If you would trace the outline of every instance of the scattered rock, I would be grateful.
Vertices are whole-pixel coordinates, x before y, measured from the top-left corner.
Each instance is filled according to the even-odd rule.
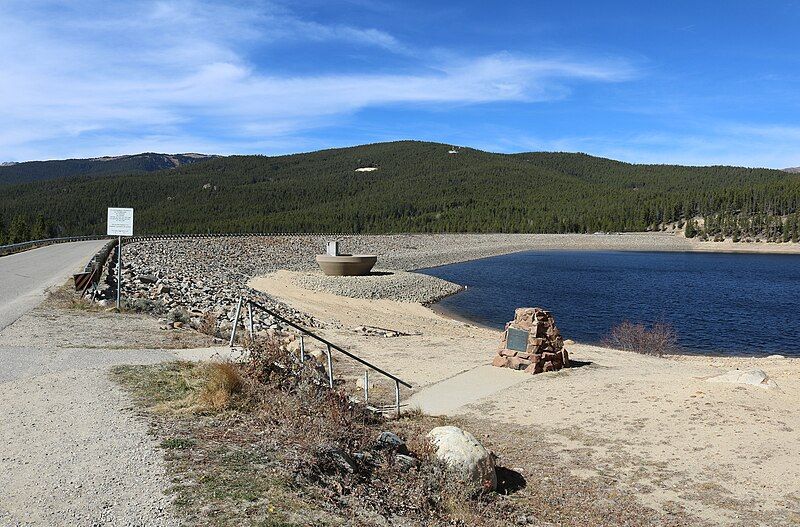
[[[401,454],[407,454],[408,450],[404,441],[398,436],[392,432],[388,431],[383,431],[378,437],[376,441],[376,447],[380,449],[392,449]]]
[[[435,428],[429,432],[427,436],[436,449],[436,457],[441,461],[452,471],[460,476],[464,482],[470,485],[475,491],[496,489],[497,479],[494,460],[494,456],[471,434],[455,426],[443,426]]]
[[[152,274],[140,274],[142,275],[138,275],[138,279],[141,283],[146,284],[155,284],[158,280],[156,276]]]
[[[708,382],[742,384],[756,386],[767,389],[775,389],[779,387],[763,370],[755,369],[746,371],[740,370],[732,370],[723,374],[706,379]]]
[[[316,454],[318,466],[326,473],[339,472],[354,473],[356,468],[353,458],[343,450],[337,446],[332,444],[326,444],[320,446],[317,450]]]
[[[408,470],[418,467],[420,463],[419,460],[409,455],[403,454],[396,454],[395,459],[396,461],[403,469]]]
[[[364,276],[326,276],[318,272],[299,274],[294,278],[295,283],[304,288],[352,298],[379,299],[387,299],[402,302],[430,303],[463,290],[461,286],[436,277],[419,273],[400,271],[377,271],[376,274]],[[394,330],[384,330],[384,337],[398,336]],[[356,331],[367,332],[368,328],[356,327]]]

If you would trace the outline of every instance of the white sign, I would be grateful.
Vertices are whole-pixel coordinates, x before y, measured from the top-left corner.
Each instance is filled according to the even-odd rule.
[[[133,236],[133,208],[112,208],[108,208],[107,231],[107,235],[120,236]]]
[[[328,256],[338,256],[339,254],[338,241],[328,241],[327,244],[327,249],[326,251]]]

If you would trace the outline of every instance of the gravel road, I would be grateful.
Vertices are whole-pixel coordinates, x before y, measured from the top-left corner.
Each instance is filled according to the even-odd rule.
[[[36,305],[43,299],[44,292],[50,287],[61,285],[75,272],[80,271],[89,260],[104,244],[105,239],[52,245],[6,256],[0,257],[0,331]]]

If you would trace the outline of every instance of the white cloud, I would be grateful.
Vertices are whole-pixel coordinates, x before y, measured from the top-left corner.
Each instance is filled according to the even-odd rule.
[[[242,3],[223,5],[195,0],[112,2],[23,2],[11,0],[0,6],[0,105],[0,159],[15,160],[84,154],[91,150],[91,155],[133,152],[145,144],[157,145],[161,150],[249,151],[261,144],[281,144],[282,139],[319,126],[327,126],[363,108],[390,105],[453,105],[508,101],[534,102],[564,98],[572,81],[610,82],[628,79],[635,73],[624,61],[581,60],[567,57],[529,57],[503,53],[431,63],[388,33],[376,29],[324,24],[304,20],[271,4]],[[254,48],[288,40],[346,42],[408,57],[415,63],[410,73],[334,73],[292,76],[253,59]]]
[[[800,127],[722,122],[709,119],[702,122],[687,122],[684,130],[620,134],[615,135],[569,136],[552,139],[521,136],[485,147],[499,151],[553,151],[584,152],[599,156],[636,163],[680,164],[701,166],[726,165],[775,168],[779,169],[791,166],[800,166]]]

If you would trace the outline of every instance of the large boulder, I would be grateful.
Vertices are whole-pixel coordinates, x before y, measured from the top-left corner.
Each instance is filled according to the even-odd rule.
[[[495,490],[497,485],[497,479],[493,455],[471,434],[455,426],[443,426],[432,429],[427,436],[435,448],[436,457],[441,461],[454,473],[459,475],[461,479],[475,490]]]
[[[757,369],[751,370],[732,370],[720,375],[712,377],[707,379],[708,382],[743,384],[756,386],[767,389],[777,389],[777,385],[763,370]]]

